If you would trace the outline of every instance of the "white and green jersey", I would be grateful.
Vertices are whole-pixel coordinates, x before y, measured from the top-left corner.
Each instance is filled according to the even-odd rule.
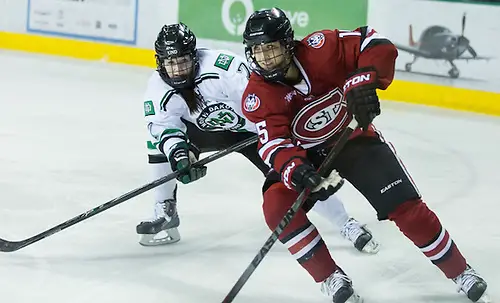
[[[195,79],[196,91],[203,103],[201,110],[191,113],[184,99],[174,89],[164,82],[156,71],[150,77],[144,99],[145,118],[149,135],[148,149],[150,154],[158,154],[161,149],[167,156],[171,147],[185,138],[187,128],[183,120],[191,122],[201,130],[209,132],[218,131],[228,131],[237,132],[246,131],[255,132],[256,128],[253,123],[245,119],[241,107],[241,98],[248,82],[249,70],[244,59],[230,52],[205,49],[198,49],[199,69]]]

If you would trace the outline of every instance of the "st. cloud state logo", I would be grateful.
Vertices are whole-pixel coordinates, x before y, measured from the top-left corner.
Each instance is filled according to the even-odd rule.
[[[245,119],[239,115],[229,106],[223,103],[218,103],[207,106],[203,109],[196,120],[198,125],[201,129],[209,131],[226,130],[238,130],[245,126]]]
[[[299,111],[292,122],[292,133],[294,137],[303,143],[311,143],[325,140],[339,132],[348,121],[347,105],[341,92],[336,88],[318,99],[308,104]]]

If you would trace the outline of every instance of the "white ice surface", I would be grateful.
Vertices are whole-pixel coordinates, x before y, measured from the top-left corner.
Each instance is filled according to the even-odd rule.
[[[146,248],[138,245],[134,227],[139,221],[150,216],[152,211],[152,194],[148,192],[86,221],[16,252],[0,254],[0,302],[19,303],[47,302],[54,303],[154,302],[179,303],[220,302],[269,235],[262,216],[260,191],[263,177],[242,157],[236,154],[210,164],[207,177],[178,191],[182,241],[173,246]],[[150,181],[145,150],[142,95],[150,69],[6,52],[0,52],[0,237],[11,240],[27,238]],[[377,118],[376,125],[395,145],[430,207],[436,211],[467,259],[489,281],[490,293],[499,297],[500,207],[498,174],[500,167],[500,119],[491,117],[384,102],[382,116]],[[322,233],[334,257],[353,279],[355,286],[368,303],[406,302],[469,302],[455,291],[455,285],[449,281],[389,222],[378,222],[369,204],[347,184],[340,193],[350,214],[367,224],[384,246],[377,256],[360,255],[343,239],[333,225],[314,214],[310,216]],[[278,242],[242,290],[235,302],[288,303],[317,303],[329,301],[320,294],[319,287]]]

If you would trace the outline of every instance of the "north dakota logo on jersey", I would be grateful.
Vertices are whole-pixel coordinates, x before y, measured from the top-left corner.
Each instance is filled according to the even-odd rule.
[[[144,110],[145,116],[155,115],[155,112],[153,102],[150,100],[144,102]]]
[[[216,103],[218,104],[213,104],[206,107],[202,110],[197,119],[197,123],[200,128],[204,130],[210,131],[227,130],[238,130],[245,126],[245,119],[239,115],[229,106],[223,103]]]
[[[224,54],[221,54],[217,57],[216,61],[214,65],[226,71],[228,71],[229,68],[234,58],[233,56],[228,55]]]

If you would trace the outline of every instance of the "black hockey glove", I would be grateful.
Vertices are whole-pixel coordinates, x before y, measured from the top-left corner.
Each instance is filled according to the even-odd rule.
[[[310,200],[315,201],[324,201],[339,190],[344,183],[343,179],[335,170],[326,178],[321,177],[313,167],[300,158],[294,158],[286,165],[282,173],[282,179],[285,185],[289,188],[299,192],[306,188],[311,190],[309,197]]]
[[[185,184],[195,181],[205,176],[207,171],[207,167],[205,166],[198,167],[190,165],[197,161],[199,154],[196,150],[194,146],[190,145],[184,141],[176,144],[172,149],[168,158],[173,172],[178,171],[183,172],[176,179]]]
[[[347,101],[348,111],[355,116],[354,117],[364,131],[368,129],[369,124],[373,122],[374,118],[380,114],[380,104],[376,89],[378,86],[378,82],[376,70],[371,67],[358,69],[345,83],[344,88],[344,95]]]

